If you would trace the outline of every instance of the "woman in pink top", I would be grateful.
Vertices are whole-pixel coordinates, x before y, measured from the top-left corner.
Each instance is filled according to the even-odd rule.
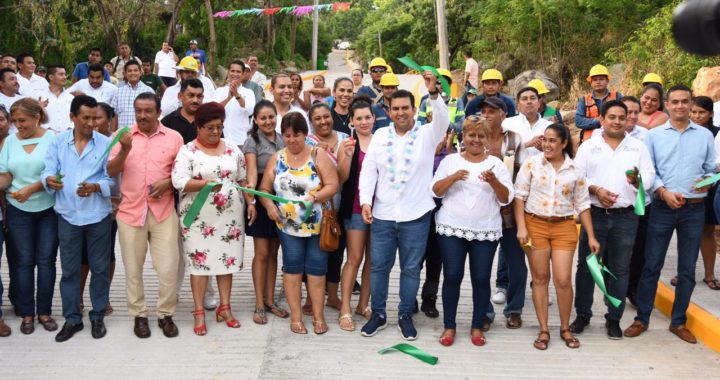
[[[662,125],[669,119],[669,116],[663,112],[663,90],[661,86],[654,83],[650,83],[644,87],[640,100],[641,106],[641,111],[638,117],[637,125],[650,129]]]

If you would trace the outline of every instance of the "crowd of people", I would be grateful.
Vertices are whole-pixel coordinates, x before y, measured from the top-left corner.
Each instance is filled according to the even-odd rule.
[[[712,100],[677,84],[665,90],[658,74],[648,73],[639,99],[608,89],[610,74],[602,64],[591,67],[587,79],[591,92],[579,99],[574,120],[581,133],[577,144],[558,110],[547,104],[547,84],[536,78],[510,96],[503,93],[504,77],[498,69],[480,71],[470,52],[465,52],[464,94],[457,98],[444,92],[433,71],[421,73],[428,93],[421,100],[404,88],[385,60],[378,57],[368,63],[369,84],[358,69],[326,86],[324,75],[313,76],[312,87],[303,90],[303,78],[295,73],[278,73],[268,80],[258,69],[257,57],[229,62],[224,86],[218,87],[205,75],[207,58],[194,39],[182,60],[166,42],[153,59],[135,57],[126,42],[118,45],[118,54],[104,66],[99,48],[73,70],[70,88],[62,65],[49,65],[39,77],[31,54],[2,55],[0,74],[0,182],[4,243],[9,269],[9,297],[23,334],[32,334],[36,321],[50,332],[60,328],[52,316],[58,250],[62,272],[60,287],[64,323],[54,340],[64,342],[83,329],[84,287],[89,272],[91,336],[101,338],[107,333],[103,318],[113,312],[109,299],[117,237],[126,276],[127,307],[139,339],[151,336],[143,269],[149,251],[159,286],[155,312],[161,332],[169,338],[180,334],[173,320],[184,276],[189,272],[194,308],[194,334],[207,335],[206,309],[231,329],[241,326],[230,305],[233,275],[244,267],[245,236],[253,238],[254,254],[251,267],[255,298],[252,321],[267,325],[270,315],[289,319],[292,333],[308,334],[302,316],[311,316],[314,334],[327,333],[326,306],[337,310],[337,326],[343,331],[356,331],[356,314],[365,320],[359,334],[369,338],[388,326],[389,277],[398,256],[400,269],[397,325],[404,340],[417,339],[414,313],[444,319],[439,344],[453,345],[458,327],[456,317],[467,258],[472,287],[471,343],[483,346],[496,316],[493,303],[502,304],[507,329],[521,329],[528,275],[539,328],[533,347],[547,350],[551,336],[548,325],[549,283],[553,281],[560,319],[560,340],[569,348],[579,348],[578,336],[591,323],[594,283],[585,259],[595,254],[614,275],[605,277],[608,294],[622,302],[606,302],[605,325],[609,339],[640,336],[648,328],[660,274],[672,235],[678,234],[678,271],[670,331],[688,343],[697,341],[686,325],[686,313],[695,284],[695,265],[700,251],[705,265],[705,283],[715,291],[720,287],[714,276],[716,207],[714,186],[695,184],[716,174],[718,153]],[[619,324],[628,300],[638,308],[634,322],[623,331]],[[288,310],[278,304],[275,289],[279,264]],[[338,222],[341,235],[328,249],[327,223]],[[0,337],[12,333],[0,310]],[[496,252],[498,256],[495,295],[490,290]],[[452,72],[440,68],[437,73],[452,84]],[[436,306],[441,288],[442,314]],[[427,274],[420,291],[422,266]]]

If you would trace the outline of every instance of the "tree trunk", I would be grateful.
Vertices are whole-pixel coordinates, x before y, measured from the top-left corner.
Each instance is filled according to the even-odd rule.
[[[167,31],[165,40],[167,40],[170,46],[174,45],[176,34],[176,26],[179,16],[184,0],[176,0],[174,5],[171,19],[169,23]]]
[[[101,22],[103,28],[105,32],[105,38],[109,45],[115,49],[120,41],[121,37],[120,33],[115,26],[114,19],[112,11],[105,6],[102,0],[94,0],[95,5],[96,5]]]
[[[266,16],[267,22],[266,26],[267,32],[267,38],[266,53],[267,57],[271,57],[274,53],[275,33],[274,20],[274,16]],[[272,8],[272,0],[266,0],[265,4],[265,8]]]
[[[295,51],[296,45],[296,35],[298,24],[298,17],[291,16],[291,20],[290,41],[289,39],[290,47],[289,45],[290,53],[290,57],[287,58],[290,60],[294,60]]]
[[[216,67],[216,35],[212,5],[210,0],[204,0],[207,13],[209,30],[209,45],[208,43],[209,51],[208,64],[209,66],[208,73],[211,77],[215,75]]]

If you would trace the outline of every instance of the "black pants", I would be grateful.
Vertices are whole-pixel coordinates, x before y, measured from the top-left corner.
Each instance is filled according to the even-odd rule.
[[[426,277],[423,286],[421,296],[423,300],[435,300],[437,297],[439,285],[439,281],[442,269],[442,260],[441,251],[439,246],[436,232],[435,217],[437,209],[432,212],[431,218],[430,229],[428,232],[428,237],[424,261],[426,272]]]
[[[639,220],[630,264],[627,296],[632,297],[636,294],[639,282],[645,261],[645,249],[648,225],[648,217],[650,213],[651,205],[647,205],[645,215],[640,217]]]

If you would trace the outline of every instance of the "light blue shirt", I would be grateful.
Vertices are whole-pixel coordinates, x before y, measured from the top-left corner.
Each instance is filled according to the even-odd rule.
[[[6,194],[6,198],[11,205],[25,212],[37,212],[46,210],[54,205],[54,197],[42,191],[33,193],[25,202],[21,203],[12,197],[12,193],[39,181],[44,167],[44,157],[54,138],[54,133],[47,131],[43,136],[31,139],[19,140],[16,134],[8,136],[5,141],[0,156],[0,172],[6,172],[12,175],[12,183]],[[31,153],[27,153],[23,146],[36,145]]]
[[[685,131],[681,133],[671,125],[669,121],[664,124],[650,130],[644,139],[649,151],[657,174],[651,191],[655,192],[659,187],[664,187],[669,191],[681,193],[684,198],[704,198],[708,193],[695,193],[692,188],[698,179],[714,175],[716,166],[715,159],[714,139],[712,134],[708,129],[691,122]]]
[[[54,207],[56,212],[72,225],[81,226],[98,223],[112,212],[112,208],[110,200],[112,181],[106,172],[107,157],[103,158],[101,164],[97,163],[109,145],[111,140],[97,132],[93,132],[93,136],[84,148],[81,154],[77,152],[74,140],[74,130],[68,130],[56,136],[49,148],[45,157],[45,168],[41,175],[43,185],[49,194],[54,194],[56,198]],[[99,184],[101,191],[84,198],[77,195],[78,186],[82,181]],[[49,188],[47,184],[47,177],[57,175],[58,173],[62,174],[63,189],[58,191]]]

